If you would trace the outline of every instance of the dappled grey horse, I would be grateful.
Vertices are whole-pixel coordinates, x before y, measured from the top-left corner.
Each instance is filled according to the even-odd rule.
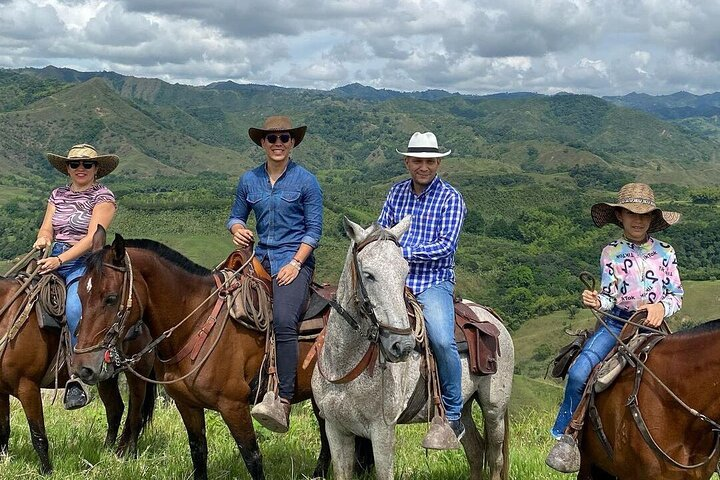
[[[421,355],[414,350],[414,335],[410,330],[404,298],[405,279],[409,269],[396,240],[410,227],[410,216],[391,229],[384,230],[374,225],[366,229],[345,219],[345,230],[352,241],[338,286],[337,301],[341,309],[334,309],[329,318],[325,339],[312,379],[313,395],[326,422],[335,476],[339,480],[351,479],[353,473],[355,436],[371,439],[377,478],[381,480],[393,479],[395,432],[397,421],[406,407],[421,374]],[[479,318],[493,323],[500,331],[500,354],[496,375],[476,376],[469,373],[467,354],[461,354],[463,400],[462,420],[467,430],[462,442],[469,463],[471,479],[481,479],[486,466],[492,480],[508,479],[508,424],[507,409],[511,391],[514,362],[514,350],[511,337],[502,323],[484,309],[472,307]],[[471,415],[473,400],[477,401],[482,409],[485,434],[483,438],[478,431]],[[408,423],[428,421],[429,402]],[[379,355],[372,354],[372,342],[367,337],[376,337]],[[362,368],[363,363],[369,363],[369,369]]]

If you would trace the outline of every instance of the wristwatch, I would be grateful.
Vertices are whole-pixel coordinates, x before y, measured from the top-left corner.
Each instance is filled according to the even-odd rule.
[[[299,271],[300,271],[302,267],[302,263],[298,260],[294,258],[289,262],[289,265],[293,266],[295,268]]]

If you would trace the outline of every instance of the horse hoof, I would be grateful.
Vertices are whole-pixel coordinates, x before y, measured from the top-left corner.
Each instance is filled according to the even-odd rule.
[[[439,416],[435,416],[432,420],[428,432],[422,442],[423,448],[437,450],[446,450],[459,449],[461,445],[455,432],[451,427],[447,420]]]
[[[565,434],[556,442],[547,457],[545,463],[550,467],[562,473],[571,473],[579,471],[580,465],[580,453],[576,441],[572,436]]]

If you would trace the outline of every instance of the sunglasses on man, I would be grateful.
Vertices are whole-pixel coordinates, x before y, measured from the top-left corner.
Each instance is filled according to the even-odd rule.
[[[269,134],[265,136],[265,139],[268,143],[273,144],[278,140],[278,137],[282,143],[288,143],[292,137],[289,133],[283,133],[281,134]]]
[[[77,169],[82,164],[83,168],[86,169],[90,169],[96,166],[97,166],[97,162],[93,161],[86,161],[72,160],[66,162],[67,166],[71,169]]]

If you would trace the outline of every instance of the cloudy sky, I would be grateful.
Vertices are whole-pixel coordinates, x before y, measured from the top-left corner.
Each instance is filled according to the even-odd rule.
[[[375,87],[406,91],[436,89],[475,94],[515,91],[551,93],[562,91],[608,96],[636,91],[659,95],[683,90],[698,94],[720,91],[720,0],[707,0],[233,0],[0,0],[0,67],[11,68],[53,65],[85,71],[111,70],[119,73],[196,85],[225,80],[285,86],[328,89],[355,82]]]

